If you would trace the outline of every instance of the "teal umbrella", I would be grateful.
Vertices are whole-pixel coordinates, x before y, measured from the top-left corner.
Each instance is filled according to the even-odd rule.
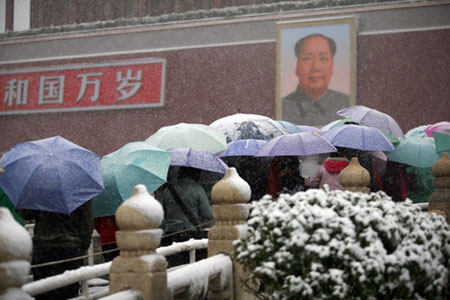
[[[440,153],[445,152],[450,153],[450,135],[448,134],[436,132],[431,133],[433,134],[436,147],[436,152]]]
[[[222,132],[214,128],[204,124],[188,123],[180,123],[175,125],[167,126],[161,128],[154,134],[147,138],[145,142],[149,144],[165,150],[171,148],[191,148],[199,150],[205,150],[216,153],[227,149],[226,137]]]
[[[110,154],[103,157],[101,161],[102,174],[105,188],[105,192],[94,198],[94,218],[114,215],[120,204],[131,196],[134,186],[138,184],[144,184],[150,194],[166,182],[167,174],[172,155],[171,153],[150,145],[144,142],[133,142],[127,144],[118,150]]]
[[[385,153],[389,160],[413,166],[420,168],[428,168],[433,166],[433,165],[440,157],[436,151],[435,142],[430,138],[426,138],[411,137],[407,138],[400,138],[398,143],[394,151]]]

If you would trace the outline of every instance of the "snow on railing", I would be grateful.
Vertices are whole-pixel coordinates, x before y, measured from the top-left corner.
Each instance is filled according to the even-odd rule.
[[[413,203],[413,204],[418,206],[422,211],[426,211],[428,208],[429,203],[427,202],[423,202],[421,203]]]
[[[231,257],[223,254],[219,254],[203,260],[190,264],[172,268],[167,271],[167,281],[169,296],[170,299],[178,298],[201,299],[205,299],[209,290],[213,288],[208,285],[213,282],[219,286],[214,287],[215,290],[221,291],[233,284],[232,283],[233,269]]]
[[[110,271],[111,262],[90,266],[85,266],[75,270],[70,270],[58,275],[25,284],[23,288],[24,291],[32,296],[36,295],[81,281],[85,283],[82,289],[82,297],[78,297],[77,299],[97,299],[108,294],[109,290],[107,287],[90,296],[87,287],[87,281],[92,278],[109,275]],[[196,240],[192,239],[186,242],[174,243],[169,246],[157,248],[156,252],[166,257],[180,252],[189,251],[190,253],[190,263],[195,262],[195,250],[206,249],[208,245],[208,239]]]
[[[105,263],[93,266],[84,266],[78,269],[65,271],[64,273],[49,277],[26,284],[22,287],[25,292],[32,296],[33,296],[52,290],[66,286],[74,283],[92,278],[103,276],[109,274],[111,262]]]
[[[133,300],[142,299],[141,293],[139,291],[131,290],[125,290],[102,298],[102,300]]]

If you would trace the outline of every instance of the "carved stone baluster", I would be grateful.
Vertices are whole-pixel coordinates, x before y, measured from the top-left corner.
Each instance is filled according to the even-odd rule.
[[[162,230],[158,228],[162,222],[164,214],[163,209],[159,202],[148,193],[144,185],[137,185],[134,189],[132,196],[128,199],[117,209],[115,217],[119,229],[116,233],[117,244],[120,249],[120,255],[114,259],[111,266],[110,279],[110,294],[125,290],[136,290],[140,292],[144,300],[163,300],[168,299],[167,284],[167,264],[164,256],[160,255],[155,252],[156,248],[159,247],[162,235]]]
[[[435,190],[429,197],[429,203],[428,208],[429,212],[435,212],[443,214],[446,218],[447,221],[450,225],[450,159],[448,153],[444,152],[441,157],[432,167],[433,183]]]
[[[231,255],[234,251],[233,245],[233,241],[242,237],[247,233],[247,227],[246,223],[249,213],[249,206],[248,202],[251,196],[250,186],[238,174],[235,168],[229,168],[223,178],[213,186],[211,193],[211,199],[214,204],[212,208],[215,224],[209,231],[208,236],[208,256],[213,256],[220,253]],[[233,273],[234,283],[230,283],[230,289],[221,293],[210,293],[208,299],[256,299],[254,296],[245,291],[243,283],[249,276],[238,262],[233,261]]]
[[[339,175],[339,181],[343,188],[343,190],[347,190],[355,192],[369,193],[371,189],[367,186],[370,184],[370,175],[368,171],[363,167],[360,164],[357,157],[353,157],[350,162],[350,163],[347,167],[343,169]]]

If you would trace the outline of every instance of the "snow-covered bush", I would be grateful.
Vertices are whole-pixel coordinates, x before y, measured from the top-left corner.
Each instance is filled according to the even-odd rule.
[[[236,259],[250,271],[250,279],[258,277],[264,284],[266,297],[277,299],[449,299],[450,295],[449,273],[450,267],[450,228],[441,215],[424,213],[409,200],[403,203],[395,203],[383,192],[369,194],[313,189],[293,195],[281,195],[276,202],[267,197],[252,203],[252,209],[248,224],[248,233],[246,237],[234,242]]]

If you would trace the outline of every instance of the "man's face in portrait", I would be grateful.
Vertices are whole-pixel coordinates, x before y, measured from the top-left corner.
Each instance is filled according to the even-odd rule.
[[[296,74],[299,79],[299,84],[303,92],[312,99],[320,99],[327,89],[333,72],[333,56],[330,49],[329,42],[324,38],[320,36],[312,36],[303,43],[297,62]]]

